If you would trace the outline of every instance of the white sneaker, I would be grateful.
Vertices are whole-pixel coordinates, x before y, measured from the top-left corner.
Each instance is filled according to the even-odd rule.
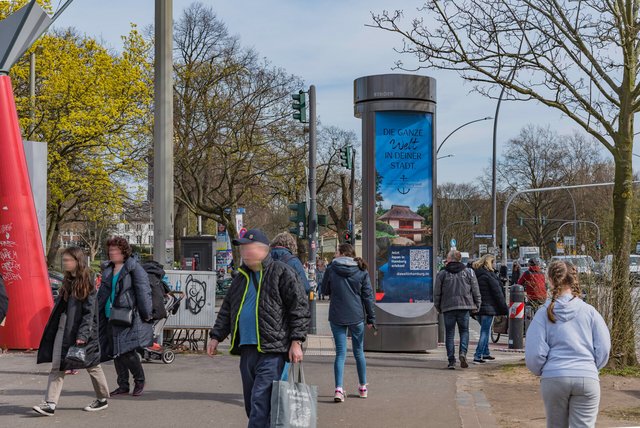
[[[345,394],[342,388],[336,388],[334,396],[334,402],[339,403],[344,402],[345,400]]]

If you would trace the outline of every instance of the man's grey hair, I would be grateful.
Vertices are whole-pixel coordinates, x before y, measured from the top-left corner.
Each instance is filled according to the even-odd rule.
[[[460,262],[462,258],[461,253],[460,251],[456,250],[450,250],[448,254],[447,255],[447,260],[450,261]]]

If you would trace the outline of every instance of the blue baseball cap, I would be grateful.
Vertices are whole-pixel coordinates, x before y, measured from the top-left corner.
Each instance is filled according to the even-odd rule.
[[[262,230],[258,229],[251,229],[246,232],[242,238],[233,239],[232,244],[238,246],[250,244],[255,243],[262,243],[268,246],[270,245],[270,241],[266,235]]]

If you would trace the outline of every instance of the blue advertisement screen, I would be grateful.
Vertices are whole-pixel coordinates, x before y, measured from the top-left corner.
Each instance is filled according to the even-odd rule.
[[[433,262],[432,210],[433,206],[433,167],[432,163],[433,141],[433,116],[428,113],[391,111],[376,113],[375,147],[376,195],[377,300],[384,302],[416,302],[432,300]]]

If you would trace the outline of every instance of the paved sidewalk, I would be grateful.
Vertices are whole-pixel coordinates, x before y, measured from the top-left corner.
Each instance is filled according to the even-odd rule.
[[[204,355],[178,354],[174,364],[146,363],[147,389],[144,396],[138,398],[128,397],[111,399],[107,410],[94,414],[86,413],[80,410],[92,400],[91,383],[86,372],[67,377],[59,407],[54,418],[35,417],[30,408],[41,401],[46,385],[48,365],[36,365],[34,353],[9,353],[0,355],[0,427],[43,427],[55,423],[69,428],[89,426],[98,427],[126,427],[143,424],[155,427],[197,426],[246,427],[237,357],[222,355],[212,359]],[[466,370],[447,371],[444,348],[440,348],[428,354],[401,354],[367,353],[370,396],[366,401],[350,396],[344,404],[333,403],[333,342],[329,336],[312,336],[309,341],[305,366],[307,382],[319,387],[319,427],[466,427],[495,426],[484,394],[473,390],[474,374],[481,370],[476,365]],[[353,358],[349,355],[345,372],[345,381],[349,395],[357,396],[357,377]],[[115,375],[112,363],[103,365],[111,387],[115,388]],[[504,362],[522,359],[522,355],[495,355]]]

